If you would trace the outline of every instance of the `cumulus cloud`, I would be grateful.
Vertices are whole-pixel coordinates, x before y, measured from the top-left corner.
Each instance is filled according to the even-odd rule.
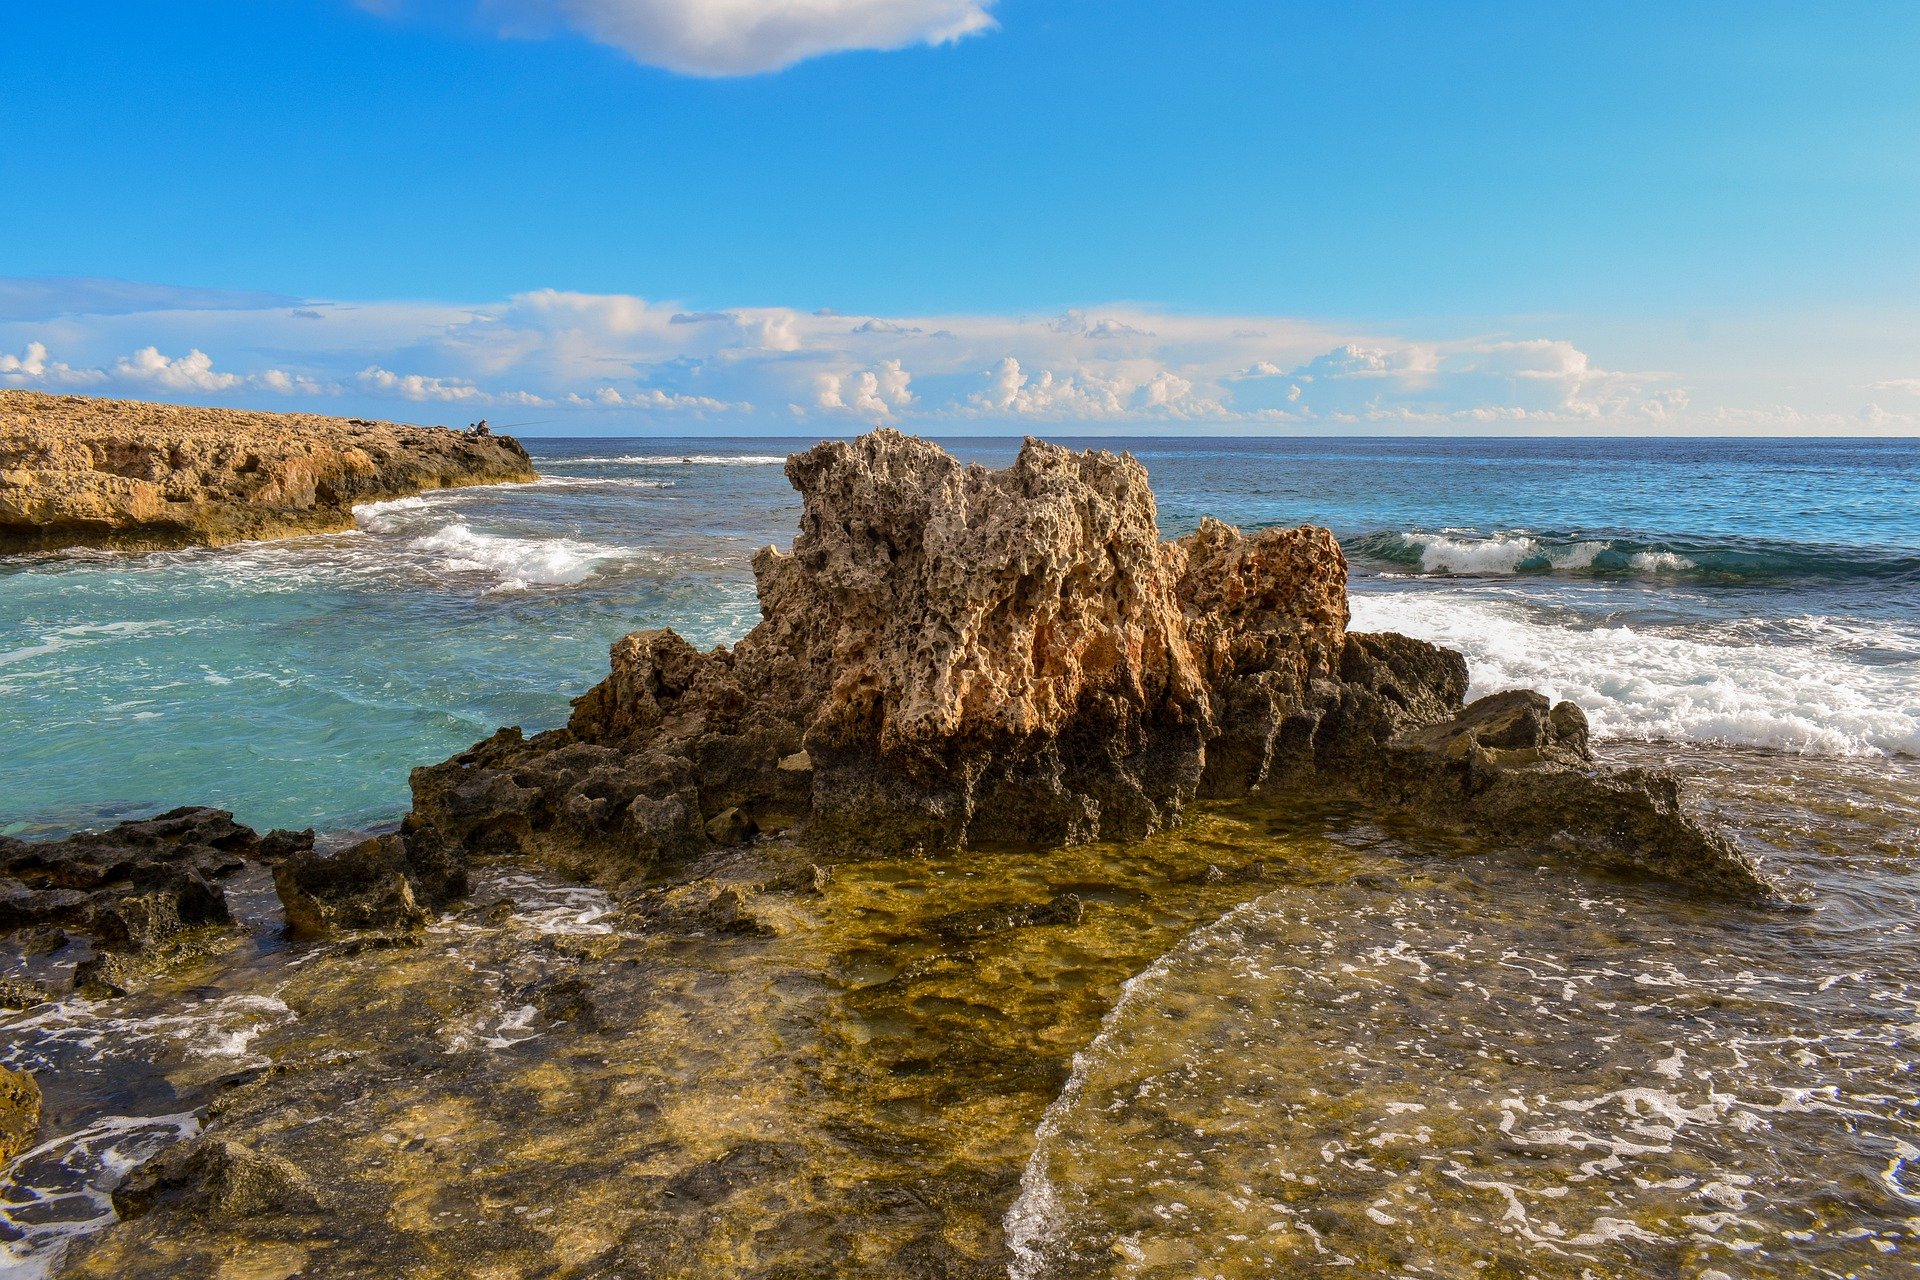
[[[816,376],[816,406],[822,409],[847,411],[867,419],[882,421],[891,419],[896,409],[905,409],[914,401],[910,387],[911,375],[903,369],[900,359],[884,361],[874,369],[842,373],[823,373]]]
[[[359,386],[374,393],[419,402],[434,402],[470,404],[546,405],[549,401],[536,395],[521,391],[490,392],[465,379],[417,374],[401,374],[371,365],[355,376]]]
[[[992,430],[1026,422],[1098,422],[1104,430],[1279,424],[1518,430],[1784,430],[1795,420],[1810,429],[1853,433],[1902,429],[1920,392],[1905,351],[1832,380],[1824,399],[1750,390],[1744,381],[1716,388],[1675,374],[1622,369],[1561,334],[1453,340],[1349,330],[1296,318],[1166,312],[1127,303],[1062,313],[844,314],[768,305],[694,309],[675,301],[545,289],[470,305],[320,299],[299,307],[207,308],[126,313],[118,292],[86,285],[74,297],[100,314],[64,313],[55,321],[0,321],[0,386],[106,389],[156,399],[190,399],[389,414],[385,401],[462,407],[535,406],[578,421],[581,435],[666,414],[753,430],[884,422],[923,432],[962,422]],[[58,290],[41,289],[50,307],[62,306]]]
[[[211,392],[232,390],[242,385],[243,379],[238,375],[215,371],[211,357],[196,348],[184,356],[171,358],[164,355],[155,346],[148,346],[117,362],[111,372],[116,379],[127,382],[149,384],[166,390]]]
[[[778,70],[809,58],[842,51],[902,49],[909,46],[943,44],[994,28],[990,0],[477,0],[476,12],[497,22],[503,34],[530,35],[567,28],[626,53],[640,63],[690,75],[717,77],[747,75]],[[362,7],[385,13],[409,7],[397,0],[360,0]]]

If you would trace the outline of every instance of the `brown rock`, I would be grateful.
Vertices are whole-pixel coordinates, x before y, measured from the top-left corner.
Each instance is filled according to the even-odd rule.
[[[86,544],[132,549],[221,543],[351,529],[353,505],[449,486],[535,480],[526,452],[512,438],[300,414],[275,414],[0,390],[0,554]]]
[[[4,1165],[32,1145],[38,1130],[41,1110],[41,1092],[33,1077],[28,1073],[0,1067],[0,1165]]]
[[[464,866],[436,836],[399,834],[375,837],[335,853],[322,854],[310,849],[286,858],[274,867],[274,882],[291,932],[301,937],[320,937],[334,932],[365,929],[408,930],[423,927],[436,912],[468,892]]]
[[[1404,636],[1346,634],[1346,564],[1326,529],[1271,529],[1249,536],[1211,519],[1183,540],[1160,542],[1145,470],[1132,458],[1029,441],[1004,471],[962,465],[934,445],[882,429],[852,443],[826,443],[788,460],[788,476],[804,498],[800,531],[789,554],[767,547],[754,558],[763,621],[733,648],[701,653],[669,630],[635,632],[613,645],[609,678],[578,699],[568,727],[527,739],[507,729],[444,764],[414,771],[415,822],[475,852],[517,852],[609,879],[637,878],[735,836],[730,813],[775,830],[797,820],[810,843],[896,851],[955,849],[980,840],[1043,844],[1144,835],[1172,823],[1191,799],[1298,788],[1346,793],[1517,843],[1571,846],[1601,859],[1749,894],[1765,891],[1753,864],[1664,799],[1660,787],[1593,770],[1580,711],[1530,694],[1505,694],[1462,708],[1468,673],[1461,655]]]

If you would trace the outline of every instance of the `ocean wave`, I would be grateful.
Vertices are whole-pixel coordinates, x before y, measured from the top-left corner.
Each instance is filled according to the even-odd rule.
[[[1920,583],[1920,555],[1908,550],[1813,545],[1761,540],[1719,541],[1684,537],[1664,540],[1513,530],[1488,533],[1447,527],[1437,531],[1378,531],[1343,540],[1343,547],[1356,562],[1386,571],[1441,576],[1500,576],[1543,574],[1627,578],[1660,578],[1731,583],[1776,579],[1879,580],[1895,583]]]
[[[479,572],[493,575],[499,580],[493,590],[516,591],[533,587],[577,584],[595,573],[603,563],[630,554],[620,549],[563,537],[525,538],[478,533],[465,523],[455,522],[412,540],[408,545],[412,550],[430,553],[436,557],[436,567],[446,572]]]
[[[1725,743],[1830,755],[1920,755],[1920,658],[1914,658],[1916,636],[1885,625],[1842,619],[1798,619],[1788,643],[1704,624],[1678,627],[1581,626],[1553,620],[1513,598],[1460,589],[1355,593],[1351,598],[1354,630],[1397,631],[1460,650],[1468,657],[1473,697],[1512,688],[1537,688],[1554,699],[1573,699],[1588,713],[1596,737]],[[1896,655],[1894,660],[1859,661],[1855,654]]]
[[[575,457],[540,457],[535,460],[542,465],[612,465],[635,466],[759,466],[784,465],[788,455],[749,454],[733,455],[707,454],[678,455],[666,454],[651,455],[639,454]]]

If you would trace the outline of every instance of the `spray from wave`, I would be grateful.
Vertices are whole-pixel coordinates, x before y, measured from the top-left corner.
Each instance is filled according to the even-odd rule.
[[[1570,625],[1513,597],[1465,590],[1354,593],[1351,599],[1354,630],[1398,631],[1460,650],[1468,657],[1473,697],[1512,688],[1536,688],[1556,699],[1571,698],[1587,711],[1598,738],[1713,742],[1827,755],[1920,755],[1920,637],[1885,624],[1823,618],[1801,618],[1782,630],[1791,642],[1708,623],[1658,627]]]

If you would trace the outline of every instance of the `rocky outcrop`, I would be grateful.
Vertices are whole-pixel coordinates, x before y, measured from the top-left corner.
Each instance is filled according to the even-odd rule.
[[[41,1092],[34,1078],[28,1073],[0,1067],[0,1167],[32,1146],[39,1125],[42,1102]]]
[[[0,932],[13,933],[23,953],[65,945],[64,929],[89,936],[95,953],[80,964],[74,980],[82,988],[120,989],[162,960],[180,941],[206,929],[233,923],[221,883],[250,861],[273,861],[312,847],[313,833],[276,831],[263,836],[238,823],[224,810],[189,807],[56,841],[31,843],[0,836]]]
[[[389,835],[371,838],[334,854],[321,854],[309,848],[282,861],[274,870],[274,882],[290,930],[295,936],[311,938],[354,929],[407,930],[424,926],[437,912],[469,892],[464,865],[445,842],[426,836]]]
[[[0,553],[85,545],[133,549],[221,543],[351,529],[353,505],[451,486],[535,480],[525,449],[510,437],[302,414],[273,414],[0,390]]]
[[[528,739],[509,728],[443,764],[415,771],[408,840],[484,853],[534,855],[564,872],[625,880],[756,829],[796,826],[811,843],[906,852],[998,841],[1040,845],[1144,835],[1173,823],[1189,800],[1302,790],[1347,795],[1409,811],[1424,820],[1752,896],[1768,892],[1750,860],[1682,812],[1670,780],[1595,768],[1578,708],[1516,693],[1462,707],[1468,676],[1461,655],[1401,636],[1346,633],[1345,560],[1324,528],[1271,529],[1248,535],[1209,519],[1190,537],[1162,543],[1145,470],[1132,458],[1029,441],[1007,470],[963,465],[933,445],[884,429],[851,443],[825,443],[788,461],[805,507],[791,553],[765,548],[754,559],[763,621],[733,648],[701,653],[670,631],[636,632],[613,645],[609,678],[577,700],[569,726]]]

